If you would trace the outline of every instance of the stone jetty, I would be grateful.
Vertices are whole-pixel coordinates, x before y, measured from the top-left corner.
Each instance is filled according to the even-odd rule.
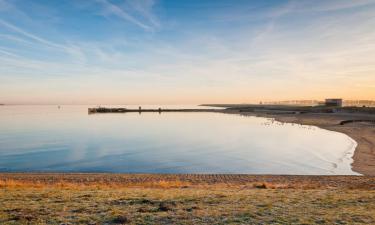
[[[98,107],[96,108],[88,108],[88,112],[89,114],[100,113],[124,113],[137,112],[141,113],[144,112],[160,112],[158,113],[165,112],[221,112],[225,109],[164,109],[160,108],[154,109],[144,109],[140,107],[138,109],[118,108],[110,108],[102,107]]]

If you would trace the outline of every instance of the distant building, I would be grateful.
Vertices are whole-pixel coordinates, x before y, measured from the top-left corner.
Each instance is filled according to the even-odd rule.
[[[342,107],[343,100],[341,99],[325,99],[325,106],[341,107]]]

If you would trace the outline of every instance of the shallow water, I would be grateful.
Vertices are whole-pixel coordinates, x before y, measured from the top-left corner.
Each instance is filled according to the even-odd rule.
[[[62,106],[59,110],[58,106],[0,106],[0,171],[116,172],[137,173],[240,173],[263,174],[357,174],[351,170],[351,157],[356,146],[355,141],[343,134],[314,127],[279,123],[270,119],[218,113],[165,113],[87,114],[87,106]],[[155,105],[143,108],[156,108]],[[170,109],[178,106],[169,106]]]

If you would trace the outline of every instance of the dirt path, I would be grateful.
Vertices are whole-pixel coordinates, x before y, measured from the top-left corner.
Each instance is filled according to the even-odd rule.
[[[220,186],[240,186],[244,188],[271,188],[294,189],[339,188],[358,189],[375,190],[375,176],[320,176],[298,175],[257,175],[235,174],[127,174],[73,173],[69,174],[57,173],[0,173],[0,186],[24,186],[53,185],[58,184],[70,186],[73,185],[85,185],[137,187],[183,187]]]

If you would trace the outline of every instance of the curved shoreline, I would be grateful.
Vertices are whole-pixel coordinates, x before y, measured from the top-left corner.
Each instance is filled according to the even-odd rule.
[[[369,120],[374,118],[374,115],[354,114],[347,114],[331,113],[332,114],[323,113],[290,114],[279,114],[263,112],[237,112],[238,114],[250,116],[257,116],[269,118],[274,118],[277,122],[293,123],[316,126],[320,128],[345,134],[357,142],[357,146],[352,157],[353,160],[352,165],[352,171],[365,175],[375,176],[375,124],[368,122],[347,123],[339,124],[343,121],[350,120]]]

